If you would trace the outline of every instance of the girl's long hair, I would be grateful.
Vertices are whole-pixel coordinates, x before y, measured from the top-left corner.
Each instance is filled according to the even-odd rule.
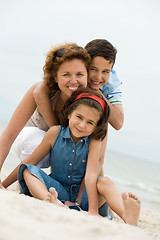
[[[97,109],[100,113],[100,118],[98,122],[95,130],[92,135],[94,139],[100,140],[102,141],[105,137],[107,133],[109,117],[110,113],[110,108],[109,106],[103,97],[102,94],[95,91],[90,88],[80,88],[78,91],[74,92],[71,96],[67,101],[60,115],[60,124],[64,126],[68,126],[69,122],[68,117],[78,106],[82,104],[83,105],[89,106],[89,107]],[[104,111],[103,110],[100,104],[95,100],[87,97],[78,99],[79,100],[74,101],[80,93],[89,93],[93,94],[98,97],[102,99],[103,99],[106,104]]]

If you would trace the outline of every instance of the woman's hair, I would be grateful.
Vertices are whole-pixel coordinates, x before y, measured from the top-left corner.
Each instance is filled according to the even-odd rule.
[[[66,61],[70,61],[76,59],[77,59],[81,60],[84,64],[87,70],[89,70],[88,69],[91,59],[89,55],[86,50],[74,43],[68,44],[70,43],[66,43],[57,47],[53,47],[47,54],[45,64],[43,68],[44,74],[44,83],[52,90],[57,90],[59,89],[58,84],[55,80],[56,75],[60,65]]]
[[[67,101],[60,115],[60,124],[63,126],[68,126],[69,122],[68,117],[78,106],[82,104],[83,105],[89,106],[89,107],[97,109],[100,113],[100,118],[98,122],[95,130],[92,135],[95,139],[100,140],[102,141],[105,137],[107,133],[108,123],[110,111],[110,107],[109,106],[101,94],[95,91],[90,88],[80,88],[80,89],[73,93],[69,99]],[[85,95],[82,97],[80,97],[82,93],[88,93],[88,95],[91,95],[92,97],[85,96]],[[98,97],[99,101],[96,100],[96,97]],[[103,108],[104,106],[104,110]]]
[[[96,57],[97,56],[99,56],[105,58],[106,60],[110,60],[108,61],[114,65],[116,59],[117,49],[108,41],[104,39],[97,39],[90,41],[85,47],[85,48],[89,54],[91,58],[92,59]]]

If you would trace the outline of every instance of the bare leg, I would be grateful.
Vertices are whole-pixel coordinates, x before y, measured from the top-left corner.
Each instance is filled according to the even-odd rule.
[[[119,191],[110,179],[106,177],[103,177],[98,179],[97,187],[99,192],[105,199],[109,206],[117,215],[121,217],[123,221],[129,224],[136,225],[138,224],[139,217],[140,211],[140,202],[136,196],[130,193],[129,196],[129,198],[127,198],[127,194],[125,193],[121,196],[120,192]]]
[[[64,206],[61,201],[60,202],[57,198],[58,195],[55,189],[53,188],[49,188],[50,192],[48,192],[47,188],[43,182],[42,182],[28,171],[28,169],[25,169],[23,173],[24,179],[28,188],[30,192],[33,196],[34,197],[38,199],[50,202],[60,206],[64,207]]]
[[[104,162],[105,151],[106,149],[107,144],[108,132],[107,135],[103,141],[102,142],[100,151],[99,162],[99,176],[104,176],[103,166]]]
[[[102,177],[98,179],[98,181],[97,185],[98,191],[105,199],[111,209],[117,214],[121,217],[122,217],[124,210],[123,202],[122,199],[121,194],[117,188],[113,183],[108,177]]]
[[[56,192],[55,188],[51,187],[49,190],[50,192],[48,194],[49,200],[50,202],[62,207],[67,207],[60,201],[59,201],[57,197],[58,197],[58,193]]]

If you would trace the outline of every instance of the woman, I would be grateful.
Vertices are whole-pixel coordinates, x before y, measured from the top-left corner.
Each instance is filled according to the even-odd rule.
[[[117,130],[121,128],[123,124],[123,110],[121,102],[121,91],[116,88],[120,85],[118,80],[116,77],[116,73],[112,69],[115,61],[116,55],[116,51],[114,47],[107,40],[101,39],[96,39],[87,44],[86,48],[90,55],[92,60],[89,70],[89,83],[95,81],[99,81],[103,80],[103,84],[102,88],[108,103],[111,109],[111,113],[109,121],[112,126]],[[0,139],[1,152],[0,159],[0,169],[8,153],[13,142],[18,134],[34,111],[36,107],[35,102],[33,96],[33,92],[35,92],[35,86],[33,86],[27,93],[13,115],[10,122],[8,126],[2,135]],[[31,133],[26,127],[23,131],[26,129],[27,133],[23,134],[20,134],[19,138],[20,142],[25,144],[17,144],[17,151],[21,161],[30,155],[36,147],[40,143],[42,139],[45,134],[46,133],[37,129],[40,128],[46,131],[50,125],[51,126],[57,123],[50,103],[50,98],[47,103],[47,100],[44,105],[46,109],[46,113],[50,116],[50,120],[47,121],[47,117],[43,115],[46,121],[39,120],[40,125],[38,125],[38,128],[31,129]],[[103,143],[100,159],[102,165],[103,162],[106,144],[107,143]],[[32,118],[27,125],[33,124],[33,127],[37,121],[37,116]],[[74,87],[69,89],[72,91],[76,90]],[[39,99],[38,98],[37,103],[38,107],[41,104],[38,104]],[[28,108],[24,109],[25,104]],[[24,145],[25,149],[20,148]],[[48,85],[50,89],[50,86],[52,89],[52,85]],[[110,73],[111,71],[111,77],[109,80]],[[99,61],[99,58],[104,61]],[[43,114],[43,109],[40,109]],[[42,167],[46,166],[41,164]],[[39,112],[39,118],[41,115]],[[109,64],[109,70],[108,67],[108,62]],[[50,90],[49,93],[52,91]],[[43,126],[42,121],[44,124]],[[40,96],[40,94],[37,95]]]
[[[94,90],[102,92],[105,98],[111,109],[111,112],[109,122],[114,129],[118,130],[122,127],[123,123],[122,95],[121,91],[119,87],[121,83],[117,77],[116,73],[113,68],[116,58],[117,51],[111,43],[104,39],[95,39],[88,43],[85,47],[91,58],[91,63],[89,67],[88,74],[88,86]],[[50,86],[47,85],[45,81],[43,81],[36,87],[33,93],[36,102],[40,111],[49,127],[53,126],[55,122],[49,95],[51,93]],[[107,138],[102,143],[101,149],[101,153],[99,158],[101,166],[103,165],[105,152],[106,148]],[[103,173],[101,170],[101,176]],[[31,150],[27,152],[32,152]],[[31,138],[29,141],[31,142]],[[32,146],[34,145],[32,142]],[[93,145],[93,140],[92,143]]]
[[[56,93],[53,97],[53,101],[55,117],[55,125],[58,120],[58,116],[66,101],[70,96],[72,92],[77,90],[80,86],[85,87],[87,86],[87,69],[90,63],[90,57],[87,52],[87,51],[80,47],[76,44],[65,44],[58,47],[52,49],[48,52],[43,70],[44,70],[44,79],[50,87],[54,89]],[[29,127],[24,128],[25,125],[29,126],[33,126],[33,120],[34,118],[37,125],[36,129],[41,128],[41,119],[36,118],[37,116],[38,109],[36,109],[36,104],[33,97],[33,92],[36,86],[32,86],[25,95],[16,109],[11,118],[8,125],[2,134],[0,138],[0,170],[7,156],[14,141],[20,132],[22,130],[29,131]],[[3,187],[0,181],[0,188],[4,188]],[[36,136],[32,131],[32,137]],[[57,79],[59,79],[59,86],[57,83]],[[45,131],[47,129],[43,126]],[[29,118],[31,120],[28,122]],[[61,68],[59,72],[59,68]]]

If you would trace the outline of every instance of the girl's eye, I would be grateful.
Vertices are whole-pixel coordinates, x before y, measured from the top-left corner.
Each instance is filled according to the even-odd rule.
[[[77,114],[77,118],[82,119],[82,117],[78,115]]]
[[[93,125],[93,122],[88,122],[88,124]]]
[[[81,73],[76,74],[79,76],[83,76],[83,74]]]

